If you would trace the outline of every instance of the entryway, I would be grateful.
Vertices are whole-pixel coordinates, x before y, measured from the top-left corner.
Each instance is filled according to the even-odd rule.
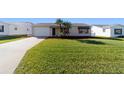
[[[56,34],[56,29],[54,28],[52,28],[52,36],[55,36]]]

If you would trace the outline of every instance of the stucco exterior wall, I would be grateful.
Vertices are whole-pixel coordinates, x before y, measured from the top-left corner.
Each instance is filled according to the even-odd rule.
[[[89,34],[83,34],[79,33],[78,28],[77,26],[74,26],[70,28],[70,36],[91,36],[90,32]]]
[[[107,28],[109,29],[104,29],[100,27],[94,26],[92,26],[91,31],[91,36],[95,37],[96,36],[107,37],[111,37],[111,29]]]

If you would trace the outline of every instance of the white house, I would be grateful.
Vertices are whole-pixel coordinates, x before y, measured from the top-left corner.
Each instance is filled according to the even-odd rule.
[[[92,36],[96,37],[95,36],[109,37],[113,37],[124,36],[124,25],[119,24],[116,24],[112,25],[96,25],[92,26]]]
[[[60,36],[61,34],[59,30],[58,32],[58,26],[56,24],[52,23],[41,23],[35,24],[28,22],[0,22],[0,36],[13,35],[23,35],[34,36],[45,37],[49,37]],[[83,36],[94,37],[98,36],[103,37],[113,37],[124,36],[124,25],[117,24],[115,25],[92,25],[81,23],[73,23],[71,28],[69,30],[69,36]]]
[[[112,37],[111,34],[111,30],[110,26],[103,26],[99,25],[101,26],[96,25],[98,26],[93,25],[91,29],[92,35],[92,37],[97,37],[95,36],[100,37]]]
[[[57,25],[53,23],[43,23],[39,24],[34,24],[33,27],[33,33],[31,33],[35,36],[52,36],[50,37],[55,36],[60,36],[61,34],[58,30]],[[72,26],[69,30],[69,36],[91,36],[91,25],[80,23],[82,24],[77,23],[79,24],[72,24]]]
[[[9,36],[14,35],[32,35],[32,25],[34,24],[27,22],[10,22],[12,23],[8,22],[0,22],[0,36],[4,36],[9,35],[7,36],[11,35]]]
[[[124,36],[124,25],[118,24],[116,25],[112,25],[110,29],[111,29],[111,37],[113,37]]]

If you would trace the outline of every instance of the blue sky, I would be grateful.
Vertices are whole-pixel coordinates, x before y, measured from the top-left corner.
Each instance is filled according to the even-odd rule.
[[[82,23],[97,24],[124,24],[124,18],[62,18],[63,20],[68,21],[74,23]],[[0,18],[0,21],[7,22],[26,22],[41,23],[54,23],[56,20],[56,18]]]

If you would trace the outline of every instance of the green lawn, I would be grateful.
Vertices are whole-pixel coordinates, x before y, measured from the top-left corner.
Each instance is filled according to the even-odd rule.
[[[47,39],[34,47],[28,51],[15,71],[15,73],[46,73],[44,74],[50,73],[48,74],[54,73],[58,74],[59,73],[66,73],[70,74],[75,73],[73,74],[86,73],[124,73],[124,39],[93,39],[91,38],[89,39]]]
[[[21,35],[23,36],[10,36],[0,37],[0,44],[13,41],[25,38],[27,37],[25,36]]]

